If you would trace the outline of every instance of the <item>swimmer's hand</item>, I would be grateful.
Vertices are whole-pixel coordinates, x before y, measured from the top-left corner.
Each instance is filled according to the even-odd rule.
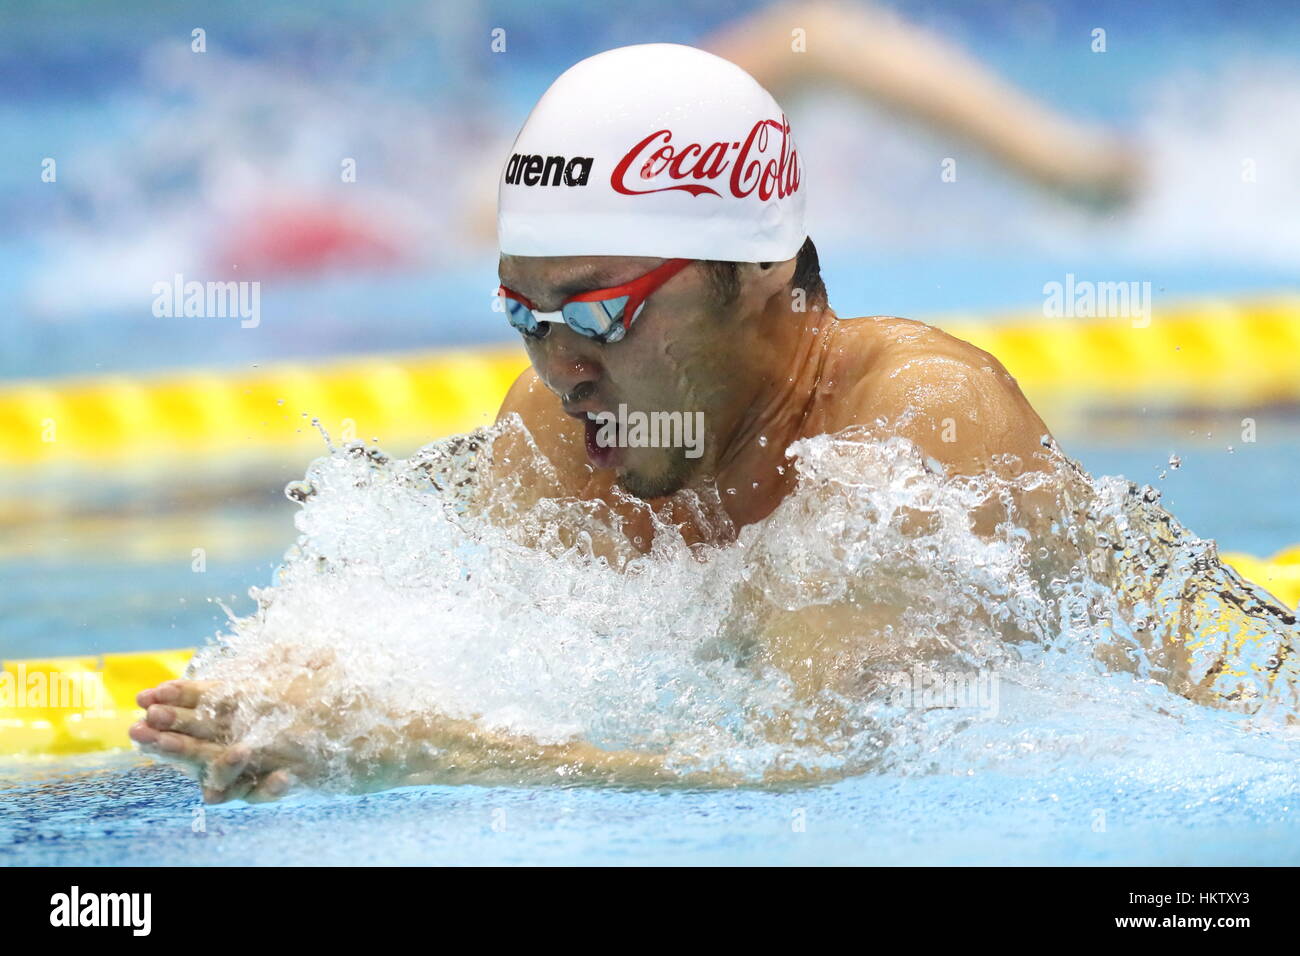
[[[220,685],[208,681],[173,680],[140,692],[136,701],[146,712],[145,719],[131,726],[129,736],[144,752],[178,765],[201,783],[204,802],[213,803],[242,799],[250,803],[275,801],[289,793],[295,785],[314,777],[310,752],[295,743],[292,735],[280,734],[272,744],[254,748],[246,743],[231,740],[232,699]]]

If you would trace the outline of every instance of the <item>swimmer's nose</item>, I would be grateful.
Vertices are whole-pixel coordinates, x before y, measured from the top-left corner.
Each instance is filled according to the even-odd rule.
[[[573,390],[562,393],[560,397],[570,414],[580,414],[570,410],[569,406],[579,404],[587,400],[595,390],[594,382],[587,381],[579,383]]]
[[[592,394],[603,370],[598,362],[576,351],[553,342],[559,337],[551,335],[546,342],[554,344],[544,350],[543,355],[533,355],[535,367],[538,363],[536,359],[540,358],[542,367],[536,370],[548,387],[563,398],[568,397],[575,401]]]

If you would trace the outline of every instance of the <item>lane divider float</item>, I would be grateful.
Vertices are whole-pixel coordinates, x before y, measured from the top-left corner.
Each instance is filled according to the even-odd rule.
[[[303,459],[321,454],[321,438],[309,420],[316,417],[336,441],[377,439],[390,453],[405,454],[424,443],[491,422],[507,389],[528,362],[517,345],[350,358],[314,365],[287,363],[247,372],[186,372],[152,377],[25,381],[0,385],[0,469],[92,466],[145,469],[243,456]],[[1242,300],[1207,300],[1155,308],[1148,324],[1128,319],[1080,320],[1025,316],[992,321],[960,316],[936,319],[933,323],[995,355],[1017,379],[1032,402],[1052,403],[1067,399],[1129,407],[1147,401],[1222,408],[1300,402],[1300,296],[1280,295]]]

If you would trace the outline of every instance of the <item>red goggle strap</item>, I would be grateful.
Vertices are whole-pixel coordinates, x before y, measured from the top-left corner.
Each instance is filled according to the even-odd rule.
[[[561,306],[570,302],[598,301],[616,298],[625,295],[629,297],[622,316],[622,323],[625,330],[629,330],[632,319],[643,302],[658,288],[693,261],[689,258],[670,259],[641,277],[619,286],[578,294],[567,299]]]
[[[573,302],[603,301],[626,295],[628,300],[621,319],[626,331],[630,328],[630,323],[640,306],[652,293],[693,261],[687,257],[668,260],[645,275],[619,286],[576,294],[564,300],[556,311],[562,311],[564,306]],[[527,298],[503,286],[499,286],[498,294],[513,298],[535,312],[542,311]]]
[[[497,295],[514,299],[533,311],[540,311],[537,306],[524,296],[509,289],[502,285],[498,289]]]

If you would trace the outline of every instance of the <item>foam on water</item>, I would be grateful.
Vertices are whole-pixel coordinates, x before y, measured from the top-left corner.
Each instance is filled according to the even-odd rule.
[[[300,733],[335,768],[323,787],[348,786],[353,766],[342,754],[386,722],[422,708],[548,743],[571,739],[665,755],[669,767],[761,782],[791,774],[1040,772],[1063,761],[1135,766],[1175,779],[1195,763],[1211,769],[1249,753],[1261,786],[1295,785],[1288,768],[1300,750],[1285,722],[1295,711],[1295,618],[1217,561],[1213,543],[1196,538],[1159,507],[1156,494],[1119,479],[1093,480],[1062,456],[1055,474],[1031,473],[1015,481],[946,477],[908,442],[859,430],[807,440],[790,448],[800,485],[768,519],[743,529],[725,546],[689,546],[675,528],[658,519],[648,555],[632,547],[609,508],[559,497],[545,459],[512,462],[507,481],[484,481],[494,444],[510,431],[512,449],[529,444],[517,420],[429,446],[408,460],[390,460],[357,444],[317,461],[289,493],[302,501],[299,539],[271,587],[253,590],[260,607],[197,656],[193,674],[239,686],[237,734],[251,742],[281,733],[292,716],[274,704],[288,672],[322,664],[334,729]],[[691,495],[698,521],[728,532],[717,494]],[[1228,699],[1229,710],[1207,708],[1167,689],[1171,685],[1202,701]],[[803,653],[820,645],[827,667],[804,668]],[[1190,666],[1166,648],[1187,640]],[[957,679],[945,695],[934,675]]]

